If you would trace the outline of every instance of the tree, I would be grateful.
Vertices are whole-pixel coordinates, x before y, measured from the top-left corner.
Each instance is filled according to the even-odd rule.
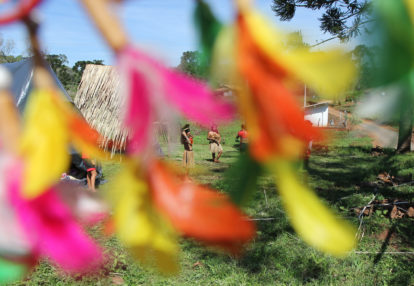
[[[272,9],[276,15],[283,21],[287,21],[293,18],[298,7],[302,7],[314,10],[323,10],[323,14],[321,18],[319,18],[321,30],[334,36],[329,39],[339,38],[343,41],[360,34],[360,29],[362,25],[371,21],[370,16],[371,1],[367,0],[273,0]]]
[[[358,71],[359,69],[359,78],[357,83],[356,88],[360,90],[363,89],[370,88],[375,81],[376,81],[375,76],[378,72],[377,69],[378,69],[376,56],[379,52],[379,47],[373,46],[368,47],[368,46],[361,44],[355,47],[351,52],[359,66]]]
[[[20,56],[15,56],[11,55],[11,53],[13,50],[15,46],[15,44],[13,40],[7,39],[9,40],[4,39],[2,35],[0,33],[0,63],[9,63],[19,61],[23,59],[23,56],[19,55]]]
[[[401,100],[400,112],[399,119],[399,130],[397,148],[397,153],[405,153],[411,151],[411,145],[413,126],[413,100],[411,95],[411,91],[407,88],[402,91],[400,100]]]
[[[72,68],[72,71],[76,74],[76,78],[75,81],[76,85],[79,85],[81,79],[85,68],[87,64],[103,65],[103,60],[95,60],[91,61],[77,61]]]
[[[283,43],[285,48],[288,50],[294,50],[300,48],[305,48],[309,49],[309,44],[305,43],[303,39],[303,36],[301,31],[296,31],[288,34],[284,43]]]
[[[201,56],[200,52],[196,51],[187,51],[182,54],[181,58],[180,63],[177,68],[181,71],[187,74],[196,78],[203,79],[205,79],[207,75],[207,71],[202,67],[200,60],[200,56]]]
[[[72,66],[72,70],[78,74],[82,75],[85,68],[87,64],[103,65],[103,60],[94,60],[92,61],[77,61],[73,67]]]
[[[66,68],[67,67],[66,64],[68,64],[68,60],[66,55],[60,54],[59,55],[53,54],[47,54],[49,55],[45,55],[45,58],[48,63],[49,63],[53,70],[57,73],[61,70]]]
[[[72,68],[67,66],[68,62],[67,56],[62,54],[57,55],[55,54],[46,54],[45,58],[55,72],[57,76],[67,90],[71,93],[76,92],[77,87],[80,81],[84,70],[87,64],[94,64],[103,65],[103,60],[83,61],[77,61]]]
[[[71,69],[67,66],[68,62],[67,56],[62,54],[57,55],[55,54],[49,54],[44,56],[46,60],[54,71],[59,79],[62,83],[66,89],[69,89],[72,84],[73,86],[74,80],[74,74]]]

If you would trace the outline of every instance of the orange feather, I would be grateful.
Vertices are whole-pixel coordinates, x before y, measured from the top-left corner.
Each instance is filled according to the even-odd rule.
[[[258,122],[260,131],[257,137],[251,139],[253,155],[258,161],[263,161],[275,155],[282,155],[283,149],[283,137],[287,136],[292,136],[303,142],[318,138],[322,135],[314,128],[310,127],[304,120],[304,113],[298,104],[294,94],[292,94],[285,84],[290,78],[288,72],[265,54],[254,41],[246,24],[242,15],[238,15],[238,60],[240,72],[247,81],[249,85],[255,106],[258,110]]]
[[[169,218],[173,226],[184,235],[194,238],[210,245],[218,246],[232,253],[236,254],[240,252],[242,246],[249,241],[255,236],[255,226],[230,200],[227,196],[207,188],[187,181],[183,181],[169,170],[165,165],[157,161],[150,166],[149,173],[149,179],[152,191],[153,200],[159,211]]]
[[[94,146],[98,146],[102,136],[94,129],[90,127],[90,126],[84,119],[79,116],[73,114],[70,116],[69,123],[69,128],[72,132],[72,134],[76,134],[76,136],[80,137],[84,141]]]

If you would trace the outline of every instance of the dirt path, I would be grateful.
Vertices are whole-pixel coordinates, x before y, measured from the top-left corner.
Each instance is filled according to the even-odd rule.
[[[372,121],[368,120],[362,120],[362,123],[358,124],[355,129],[365,131],[369,137],[373,139],[373,145],[382,147],[391,148],[396,148],[398,140],[398,131],[388,126],[378,124]]]
[[[382,125],[370,120],[363,119],[361,123],[351,127],[355,130],[360,130],[367,135],[373,140],[373,146],[379,146],[385,148],[396,148],[398,141],[398,129],[392,127],[387,125]],[[341,112],[331,107],[329,112],[339,117],[341,113],[343,118],[343,112]],[[411,144],[411,150],[414,150],[414,135]]]

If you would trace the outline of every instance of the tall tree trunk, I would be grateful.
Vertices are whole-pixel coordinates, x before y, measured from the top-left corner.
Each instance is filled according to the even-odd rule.
[[[412,132],[413,124],[412,115],[413,117],[413,112],[411,104],[401,109],[399,127],[398,142],[397,149],[397,153],[403,153],[410,152],[411,146]]]
[[[413,91],[414,83],[414,70],[412,70],[409,75],[408,81],[406,87],[402,92],[401,101],[399,128],[398,142],[397,149],[397,153],[403,153],[410,152],[411,148],[411,144],[413,124],[413,95],[411,94],[414,90]]]

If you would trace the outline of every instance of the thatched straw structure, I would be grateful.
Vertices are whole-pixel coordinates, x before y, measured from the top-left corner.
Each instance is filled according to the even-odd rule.
[[[102,147],[106,150],[114,152],[118,150],[124,150],[125,148],[128,132],[121,126],[120,113],[121,100],[119,95],[120,83],[119,77],[115,68],[111,66],[107,66],[88,64],[83,73],[82,77],[74,102],[85,118],[90,125],[103,135],[105,139],[102,143]]]

